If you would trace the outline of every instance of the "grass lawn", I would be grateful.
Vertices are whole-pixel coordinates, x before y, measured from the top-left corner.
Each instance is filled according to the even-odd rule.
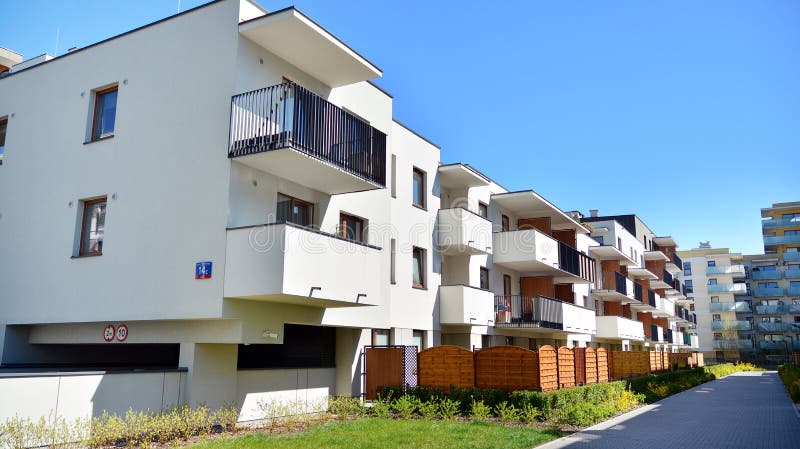
[[[223,439],[211,440],[193,445],[191,449],[215,449],[328,448],[348,448],[361,449],[384,448],[414,448],[437,449],[496,448],[500,449],[529,448],[559,437],[559,433],[551,430],[524,427],[520,426],[510,427],[492,423],[421,420],[398,420],[370,418],[348,421],[333,421],[313,427],[309,430],[286,435],[276,436],[260,433]]]

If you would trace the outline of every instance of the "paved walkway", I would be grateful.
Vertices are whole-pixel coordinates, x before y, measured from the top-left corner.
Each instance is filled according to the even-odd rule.
[[[743,372],[704,384],[569,436],[538,447],[536,449],[555,449],[559,448],[580,449],[588,448],[593,449],[672,449],[695,448],[699,449],[746,448],[781,449],[800,448],[800,421],[777,373],[773,372]]]

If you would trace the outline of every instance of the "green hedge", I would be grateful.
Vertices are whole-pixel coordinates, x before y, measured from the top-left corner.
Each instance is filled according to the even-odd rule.
[[[723,377],[737,372],[746,371],[762,371],[763,369],[749,363],[722,363],[724,364],[713,365],[705,367],[706,372],[712,374],[717,378]]]
[[[779,374],[791,398],[795,402],[800,402],[800,367],[793,365],[780,365],[778,369]]]
[[[643,376],[630,379],[627,382],[631,390],[636,393],[643,395],[646,402],[650,403],[701,384],[716,377],[712,374],[708,373],[702,368],[695,368],[688,370],[683,370]]]

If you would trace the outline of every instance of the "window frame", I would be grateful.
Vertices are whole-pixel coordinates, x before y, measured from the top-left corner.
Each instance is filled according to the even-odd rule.
[[[501,231],[504,232],[509,232],[510,230],[510,219],[508,215],[502,214],[501,217]]]
[[[426,250],[420,247],[414,246],[412,249],[412,287],[418,289],[426,289],[426,262]],[[414,283],[413,272],[415,262],[419,264],[418,268],[419,270],[420,283]],[[417,254],[419,254],[419,259],[417,262]]]
[[[478,215],[483,218],[488,220],[489,218],[489,205],[479,200],[478,204]],[[485,210],[485,215],[484,213]]]
[[[691,276],[692,274],[692,267],[691,262],[684,262],[683,264],[683,268],[684,276]]]
[[[119,95],[119,86],[115,83],[114,85],[94,91],[94,102],[92,112],[92,124],[90,132],[90,142],[94,142],[114,137],[116,126],[116,112]],[[115,113],[114,111],[115,125],[110,133],[100,134],[97,128],[98,124],[98,117],[100,112],[100,106],[104,104],[104,100],[101,104],[101,99],[111,92],[117,92],[117,97],[115,100]]]
[[[427,189],[427,173],[423,170],[417,167],[412,167],[412,205],[421,209],[426,210],[427,206],[427,197],[426,193]],[[414,182],[416,175],[420,175],[420,190],[419,194],[421,203],[416,203],[414,198],[416,193],[417,193],[414,187]]]
[[[365,234],[366,220],[358,216],[340,211],[339,224],[339,230],[338,235],[342,238],[349,241],[353,241],[359,243],[366,243],[364,238]],[[360,223],[360,228],[359,235],[355,238],[349,236],[347,232],[347,228],[345,225],[345,219],[349,219]]]
[[[480,288],[484,290],[490,290],[491,283],[490,278],[490,271],[487,267],[481,266],[479,269],[479,280]],[[485,275],[486,284],[484,287],[483,283],[484,277]]]
[[[101,247],[99,251],[84,251],[84,245],[86,237],[86,228],[87,214],[90,209],[90,206],[100,203],[105,203],[107,211],[107,196],[101,196],[80,200],[82,208],[80,226],[80,236],[78,244],[78,248],[77,257],[86,257],[101,256],[103,252]],[[102,226],[104,227],[103,235],[105,238],[105,218]]]
[[[289,220],[278,220],[277,211],[277,205],[280,204],[279,197],[276,203],[276,222],[286,222],[294,224],[300,226],[309,227],[313,227],[315,222],[315,204],[311,202],[283,193],[279,191],[277,194],[279,196],[283,196],[289,199],[290,205],[290,216],[293,220],[294,217],[293,210],[296,203],[310,207],[311,214],[309,214],[310,222],[309,224],[305,224],[297,223],[293,221]]]
[[[716,267],[716,261],[714,260],[708,260],[707,263],[707,267]]]
[[[5,145],[7,137],[8,127],[9,119],[8,121],[8,116],[0,117],[0,128],[4,128],[2,135],[2,142],[0,142],[0,147],[3,151],[0,154],[0,165],[3,165],[3,161],[5,156]]]

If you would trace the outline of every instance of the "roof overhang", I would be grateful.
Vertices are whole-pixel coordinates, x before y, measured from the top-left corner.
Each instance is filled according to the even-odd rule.
[[[591,231],[586,227],[572,218],[550,202],[531,190],[522,191],[496,194],[491,196],[491,201],[495,204],[517,215],[521,218],[529,218],[550,217],[552,228],[556,230],[573,229],[577,232],[585,235]]]
[[[239,24],[240,34],[329,86],[338,87],[372,79],[382,76],[382,71],[335,36],[326,30],[294,7],[289,7]]]
[[[595,260],[618,260],[621,265],[629,266],[636,265],[636,262],[632,260],[620,250],[613,246],[609,245],[589,246],[589,253]]]
[[[661,237],[654,237],[652,240],[655,244],[661,247],[676,247],[678,246],[674,239],[670,236],[663,236]]]
[[[464,164],[448,164],[439,166],[438,171],[440,179],[440,186],[445,188],[476,187],[486,186],[491,183],[487,178],[469,166]]]
[[[628,268],[628,272],[630,276],[639,279],[646,279],[650,280],[657,279],[659,278],[654,274],[645,268],[637,267]]]
[[[671,260],[662,252],[657,250],[653,251],[645,251],[643,255],[644,255],[644,259],[648,261],[653,261],[653,260],[657,261],[659,260],[663,261],[667,261]]]
[[[3,66],[7,68],[10,68],[15,65],[21,63],[23,60],[23,56],[6,48],[0,47],[0,66]]]

